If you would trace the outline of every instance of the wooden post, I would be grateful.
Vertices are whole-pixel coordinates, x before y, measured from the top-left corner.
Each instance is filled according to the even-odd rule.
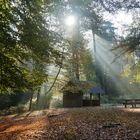
[[[92,93],[90,93],[90,106],[92,106]]]
[[[125,100],[125,108],[127,108],[127,100]]]
[[[98,95],[99,105],[100,107],[100,93],[98,93]]]

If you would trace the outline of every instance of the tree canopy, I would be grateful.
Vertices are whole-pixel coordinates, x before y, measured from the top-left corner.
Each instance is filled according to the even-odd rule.
[[[46,78],[47,74],[45,69],[48,63],[56,63],[57,58],[60,56],[59,51],[57,47],[61,44],[61,39],[59,35],[51,29],[49,27],[49,21],[46,16],[45,18],[46,8],[47,5],[51,4],[51,2],[44,2],[40,0],[30,1],[25,0],[17,1],[19,0],[14,1],[10,0],[11,1],[2,1],[0,6],[1,12],[2,17],[0,23],[1,27],[0,32],[0,41],[1,39],[0,54],[1,72],[0,77],[1,81],[0,82],[0,90],[13,89],[11,90],[30,87],[33,85],[36,86],[41,84]]]

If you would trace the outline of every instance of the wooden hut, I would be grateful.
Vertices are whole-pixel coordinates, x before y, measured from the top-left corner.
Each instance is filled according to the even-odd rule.
[[[81,107],[83,104],[83,100],[82,102],[83,96],[83,92],[81,88],[80,83],[75,81],[70,81],[62,88],[63,96],[63,107]]]
[[[62,88],[63,96],[63,106],[66,107],[79,107],[83,106],[83,94],[85,94],[93,85],[93,83],[89,81],[68,81],[66,85]]]

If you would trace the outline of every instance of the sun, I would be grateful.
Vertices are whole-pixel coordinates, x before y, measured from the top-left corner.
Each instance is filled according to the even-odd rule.
[[[72,15],[71,15],[67,17],[66,16],[65,23],[67,26],[71,26],[75,25],[76,21],[76,17]]]

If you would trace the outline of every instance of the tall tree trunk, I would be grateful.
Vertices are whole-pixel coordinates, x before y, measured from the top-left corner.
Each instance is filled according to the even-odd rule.
[[[45,94],[45,98],[44,96],[45,102],[47,97],[47,95],[53,88],[57,80],[62,68],[63,64],[63,60],[64,58],[63,57],[64,53],[64,49],[63,49],[61,61],[60,63],[61,63],[57,74],[56,75],[56,76],[52,84],[48,90]],[[47,102],[46,102],[44,104],[44,110],[46,108],[47,104]]]
[[[32,104],[33,94],[33,90],[31,90],[31,95],[29,105],[29,110],[30,112],[32,108]]]
[[[92,29],[93,41],[93,45],[95,57],[96,57],[96,45],[95,38],[95,34],[93,30]]]
[[[72,57],[73,61],[73,68],[72,68],[74,71],[74,78],[73,76],[74,80],[78,80],[79,82],[80,78],[80,71],[79,73],[80,69],[79,60],[79,55],[80,41],[80,36],[79,21],[79,17],[77,17],[77,24],[74,29],[72,39],[73,43],[72,46],[73,56],[72,54],[73,58]]]
[[[75,62],[76,60],[75,64],[76,62],[75,66],[76,68],[75,67],[75,72],[76,80],[78,80],[79,82],[80,78],[79,65],[79,55],[78,48],[76,48],[76,58]]]
[[[36,105],[37,109],[39,109],[39,105],[40,93],[40,89],[38,89],[37,96],[37,100]]]
[[[98,76],[97,67],[98,67],[97,60],[98,62],[97,57],[96,44],[95,36],[94,29],[92,29],[93,41],[94,54],[95,64],[95,70],[96,80],[96,84],[98,80]]]

